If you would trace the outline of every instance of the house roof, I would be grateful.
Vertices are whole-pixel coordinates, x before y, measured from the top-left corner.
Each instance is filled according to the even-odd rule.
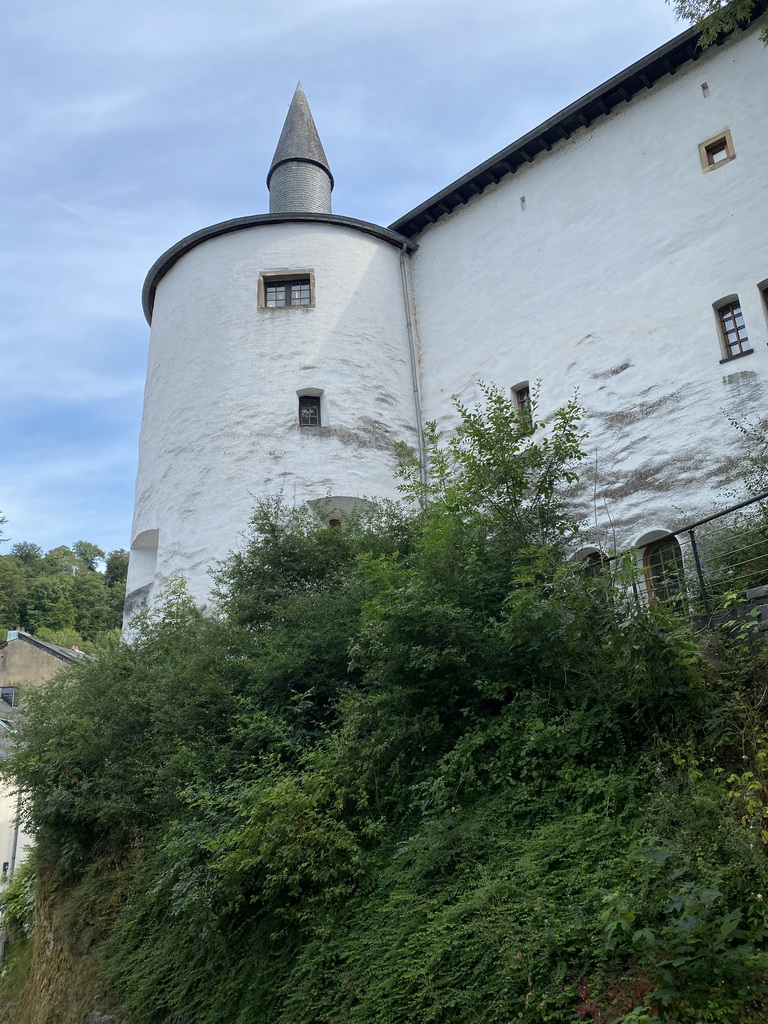
[[[9,631],[8,639],[0,644],[0,650],[7,648],[8,644],[17,640],[21,640],[45,652],[58,659],[68,663],[84,660],[90,660],[90,656],[81,651],[63,647],[40,640],[21,630]]]
[[[466,203],[472,198],[532,161],[541,153],[550,151],[557,142],[590,125],[601,116],[608,115],[616,108],[630,102],[638,94],[653,87],[656,82],[668,75],[674,75],[679,68],[690,61],[696,61],[705,51],[699,47],[700,30],[695,27],[682,33],[565,108],[391,224],[391,229],[409,238]],[[768,9],[768,0],[759,0],[742,26],[742,31]],[[713,45],[720,46],[728,36],[723,33]]]

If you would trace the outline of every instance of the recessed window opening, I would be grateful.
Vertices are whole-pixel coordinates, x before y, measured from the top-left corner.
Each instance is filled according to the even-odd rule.
[[[513,394],[516,406],[519,412],[524,412],[530,409],[531,403],[531,395],[530,388],[528,383],[524,383],[513,389]]]
[[[17,705],[16,686],[3,686],[0,690],[0,699],[8,705],[15,708]]]
[[[299,397],[299,425],[303,427],[310,426],[321,426],[320,407],[320,396],[303,395]]]
[[[735,158],[735,151],[730,131],[726,130],[720,134],[700,144],[699,149],[701,163],[703,171],[710,171]]]
[[[341,520],[337,518],[331,518],[328,523],[329,527],[334,528],[339,528],[341,525]]]
[[[679,600],[682,593],[683,581],[683,561],[680,545],[675,537],[667,537],[646,546],[643,555],[643,563],[649,600],[654,605]]]
[[[738,297],[717,307],[717,312],[726,358],[730,358],[751,351],[751,347],[746,330],[743,314]]]
[[[707,161],[710,166],[714,165],[728,158],[728,147],[724,138],[718,142],[711,145],[706,148]]]
[[[266,282],[266,307],[302,306],[311,305],[311,291],[309,277],[292,280]]]
[[[768,319],[768,280],[759,283],[758,288],[762,297],[763,311]]]

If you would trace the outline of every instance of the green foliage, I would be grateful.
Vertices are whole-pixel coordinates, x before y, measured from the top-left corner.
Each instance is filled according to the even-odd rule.
[[[29,938],[34,934],[36,881],[34,856],[30,856],[15,872],[11,879],[0,892],[0,909],[5,925],[12,931]]]
[[[711,45],[723,35],[734,31],[748,22],[760,0],[664,0],[672,6],[678,19],[697,25],[701,33],[700,45],[704,47]],[[768,46],[768,25],[764,25],[761,35],[763,42]]]
[[[206,619],[174,582],[161,609],[140,617],[132,646],[118,643],[31,696],[10,769],[27,795],[27,824],[35,829],[46,871],[80,890],[89,918],[111,921],[104,966],[134,1024],[321,1024],[445,1024],[627,1022],[758,1024],[768,1013],[763,981],[768,953],[765,771],[768,764],[761,670],[718,649],[712,659],[670,610],[645,608],[632,599],[635,564],[621,560],[595,574],[565,559],[564,544],[576,528],[568,497],[582,449],[577,407],[572,402],[547,425],[516,411],[499,391],[487,387],[482,409],[460,409],[462,425],[446,445],[430,437],[430,481],[423,485],[413,455],[405,451],[401,474],[407,504],[367,508],[334,528],[277,500],[258,506],[247,545],[218,570],[219,610]]]
[[[60,546],[45,553],[36,545],[26,542],[15,543],[9,555],[0,556],[0,630],[21,627],[43,639],[57,633],[68,638],[67,646],[74,644],[81,647],[121,625],[127,570],[127,552],[118,549],[105,556],[98,546],[79,540],[72,547]],[[105,572],[97,571],[97,564],[105,560]]]

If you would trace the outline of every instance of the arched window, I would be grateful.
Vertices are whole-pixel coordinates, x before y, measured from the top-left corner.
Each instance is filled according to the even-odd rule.
[[[680,600],[683,587],[683,562],[680,544],[674,536],[669,536],[646,545],[643,554],[643,564],[645,572],[647,590],[650,601],[653,605]]]

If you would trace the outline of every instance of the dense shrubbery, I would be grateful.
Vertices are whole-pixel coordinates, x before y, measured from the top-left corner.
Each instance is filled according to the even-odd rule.
[[[250,546],[220,569],[221,616],[205,619],[176,587],[161,613],[145,618],[133,646],[122,646],[31,697],[14,771],[27,791],[43,869],[65,889],[75,881],[82,915],[112,919],[105,968],[135,1024],[380,1024],[644,1020],[741,1024],[766,1020],[768,792],[765,785],[768,744],[760,705],[768,671],[760,649],[735,662],[725,642],[708,659],[674,616],[627,601],[630,567],[592,574],[564,561],[561,544],[573,529],[566,494],[581,455],[577,408],[569,406],[543,431],[489,388],[484,411],[463,411],[463,426],[446,450],[432,444],[430,486],[407,459],[402,463],[407,504],[370,510],[332,530],[274,501],[257,509]]]

